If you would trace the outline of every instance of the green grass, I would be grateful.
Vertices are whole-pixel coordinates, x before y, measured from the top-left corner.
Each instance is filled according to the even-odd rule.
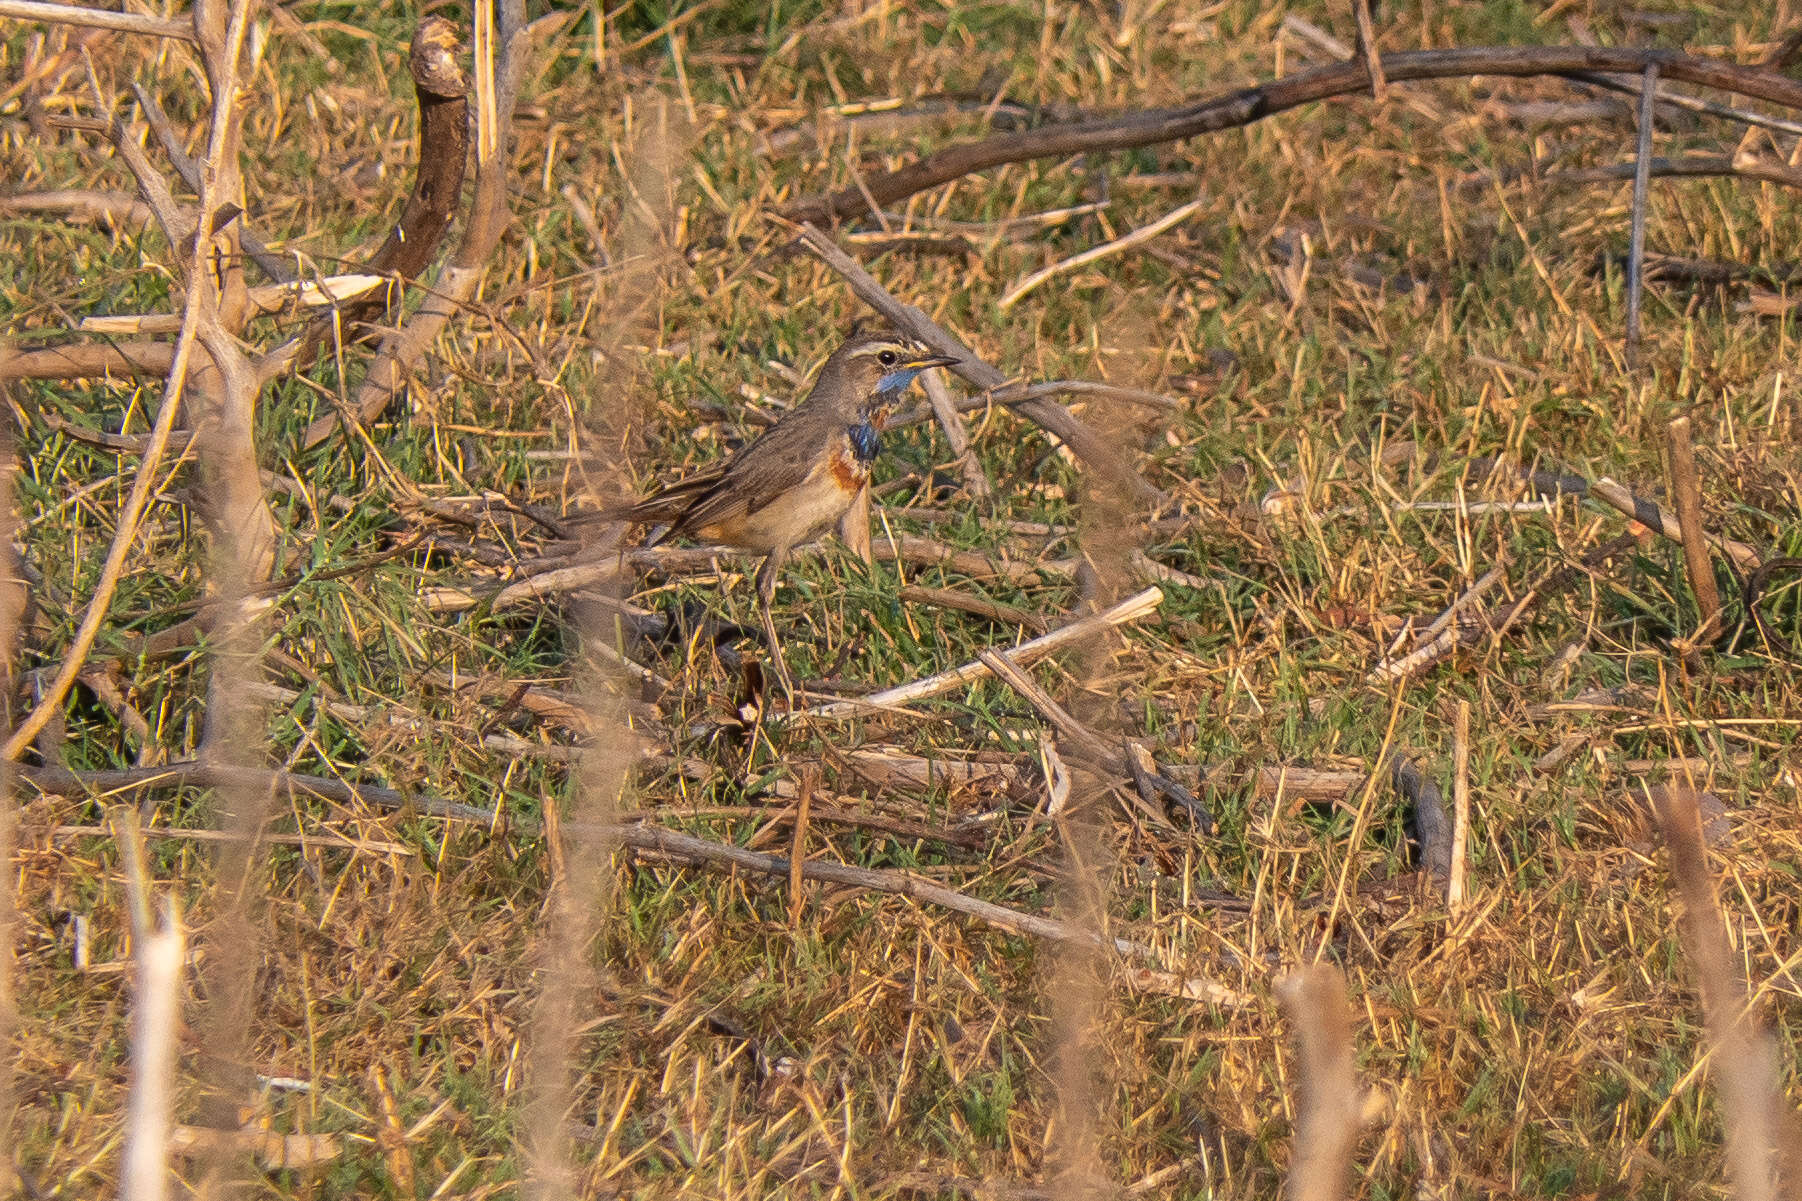
[[[1567,498],[1548,513],[1448,513],[1469,458],[1504,455],[1658,490],[1666,421],[1692,417],[1710,526],[1777,555],[1802,553],[1792,321],[1744,312],[1747,286],[1652,285],[1642,370],[1622,370],[1627,184],[1561,186],[1557,172],[1629,157],[1631,123],[1523,127],[1486,101],[1571,98],[1566,84],[1488,79],[1405,87],[1386,108],[1352,97],[1182,144],[1001,168],[894,207],[914,221],[980,222],[1109,197],[1110,209],[1018,242],[974,235],[969,256],[884,254],[865,266],[1012,375],[1104,379],[1177,396],[1176,413],[1081,408],[1194,522],[1142,549],[1193,577],[1108,653],[1046,662],[1033,676],[1087,723],[1142,738],[1166,764],[1210,766],[1211,838],[1106,801],[1110,932],[1154,944],[1167,971],[1219,980],[1252,998],[1231,1009],[1108,983],[1091,1036],[1102,1163],[1123,1186],[1178,1165],[1151,1196],[1269,1197],[1288,1174],[1298,1071],[1273,979],[1321,955],[1347,973],[1360,1080],[1382,1098],[1357,1150],[1357,1195],[1725,1195],[1720,1102],[1695,1062],[1707,1044],[1658,846],[1630,791],[1686,755],[1733,815],[1733,836],[1713,852],[1724,908],[1794,1095],[1799,804],[1789,764],[1802,705],[1793,671],[1748,627],[1729,632],[1691,675],[1671,649],[1698,621],[1681,553],[1650,539],[1399,689],[1365,682],[1407,620],[1419,629],[1498,563],[1509,599],[1626,527],[1617,513]],[[430,517],[420,503],[497,494],[567,512],[714,460],[756,432],[740,392],[795,396],[768,358],[807,372],[862,313],[847,290],[763,216],[777,203],[981,134],[979,116],[887,133],[822,121],[820,147],[769,156],[761,135],[845,102],[979,89],[1097,112],[1169,103],[1270,77],[1282,13],[1260,4],[1160,8],[1120,40],[1115,9],[987,5],[859,10],[783,3],[718,5],[597,70],[591,10],[557,41],[519,116],[511,161],[512,224],[483,289],[364,441],[301,448],[300,432],[362,378],[366,349],[263,391],[256,436],[293,584],[261,627],[264,678],[300,696],[267,708],[253,760],[502,810],[497,828],[281,798],[270,831],[336,837],[263,851],[254,948],[225,945],[213,844],[152,840],[150,867],[208,961],[254,967],[255,1021],[239,1070],[307,1081],[308,1092],[238,1091],[246,1125],[339,1140],[320,1165],[252,1172],[254,1196],[506,1197],[525,1174],[536,999],[558,965],[589,964],[571,1070],[578,1189],[597,1197],[950,1196],[1054,1178],[1056,956],[1029,939],[893,896],[809,884],[796,924],[786,883],[620,854],[589,946],[561,943],[541,813],[572,802],[570,724],[522,702],[519,688],[585,701],[577,604],[434,612],[427,589],[497,584],[550,547],[545,531],[496,511],[470,525]],[[838,808],[984,833],[976,846],[814,821],[811,857],[914,872],[1022,911],[1052,912],[1069,830],[1044,821],[1037,713],[993,680],[918,707],[925,716],[738,730],[735,673],[704,644],[631,649],[671,690],[626,702],[644,757],[622,806],[702,837],[788,854],[793,787],[811,770]],[[796,557],[777,597],[794,669],[872,691],[943,670],[1015,637],[992,620],[900,602],[901,582],[964,590],[1061,621],[1083,594],[1059,560],[1139,536],[1099,525],[1079,469],[999,409],[969,422],[988,477],[1017,482],[988,509],[933,488],[956,477],[936,426],[894,431],[877,475],[891,529],[1042,567],[1019,580],[861,560],[835,546]],[[116,1191],[129,1029],[127,888],[113,839],[52,830],[104,821],[110,797],[41,797],[22,790],[14,1161],[42,1196]],[[328,271],[364,258],[401,210],[415,118],[402,63],[411,10],[306,3],[288,10],[333,56],[328,68],[286,22],[274,26],[246,126],[247,221]],[[130,653],[202,597],[208,548],[188,467],[155,503],[96,650],[116,693],[82,683],[33,760],[109,770],[193,756],[208,714],[211,656]],[[80,443],[42,417],[127,435],[149,429],[160,381],[13,384],[22,542],[33,581],[20,665],[55,670],[91,593],[138,459]],[[88,315],[169,311],[180,297],[163,236],[0,212],[0,336],[28,349]],[[1256,773],[1284,765],[1368,771],[1399,749],[1450,791],[1452,711],[1473,706],[1468,916],[1413,887],[1406,807],[1385,784],[1338,807],[1273,797]],[[1661,252],[1775,270],[1802,237],[1797,209],[1773,184],[1663,180],[1653,186],[1647,245]],[[1571,14],[1467,2],[1384,13],[1384,47],[1573,41]],[[77,134],[35,135],[15,98],[0,105],[16,190],[131,187],[120,166]],[[185,130],[203,107],[181,55],[108,39],[94,69],[109,93],[142,81]],[[638,579],[634,603],[756,625],[749,582],[732,562],[721,577]],[[1142,225],[1200,195],[1203,212],[1156,242],[1057,279],[1005,313],[997,302],[1025,274]],[[849,753],[881,747],[944,762],[986,753],[1006,777],[960,787],[871,782]],[[212,1021],[200,970],[187,976],[177,1121],[200,1123]],[[1725,7],[1697,7],[1683,43],[1728,54],[1782,36]],[[178,830],[217,822],[219,797],[159,794],[147,825]],[[1660,132],[1659,153],[1729,151],[1738,129],[1679,120]],[[687,9],[635,4],[605,31],[613,55]],[[1763,609],[1778,631],[1802,639],[1799,589],[1778,577]],[[1640,709],[1555,707],[1624,684],[1650,698]],[[554,451],[623,456],[595,490]],[[998,520],[1058,522],[1081,533],[1053,544],[1007,534]],[[18,76],[27,34],[0,27],[1,79]],[[563,196],[569,186],[596,210],[605,259]],[[440,541],[333,579],[424,530]],[[1612,13],[1586,14],[1604,43],[1639,37]],[[82,71],[48,101],[91,111]],[[268,349],[295,326],[263,319],[244,337]],[[91,968],[73,962],[73,916],[92,929]],[[1350,40],[1338,7],[1293,9]],[[1573,734],[1583,746],[1549,773],[1535,763]],[[669,100],[674,145],[656,145],[658,97]],[[1305,239],[1312,256],[1299,296],[1289,254]],[[909,518],[920,504],[960,511],[948,524]],[[369,157],[388,164],[377,184],[349,180]]]

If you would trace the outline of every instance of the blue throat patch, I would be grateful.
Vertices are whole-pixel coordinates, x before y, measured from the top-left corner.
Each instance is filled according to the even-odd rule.
[[[900,393],[910,386],[915,379],[923,373],[923,369],[909,368],[894,371],[884,375],[878,381],[876,389],[877,394]]]
[[[867,463],[875,461],[880,452],[880,440],[877,430],[870,422],[864,421],[849,428],[848,434],[856,458],[861,462]]]

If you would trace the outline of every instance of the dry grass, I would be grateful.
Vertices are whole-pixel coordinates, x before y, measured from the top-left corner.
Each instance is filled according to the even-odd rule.
[[[515,124],[513,222],[484,288],[370,439],[298,449],[305,425],[355,384],[363,351],[265,390],[256,433],[293,584],[264,627],[263,677],[298,695],[269,706],[263,728],[273,763],[499,809],[493,826],[278,798],[260,853],[264,901],[236,912],[213,847],[174,833],[221,823],[210,796],[188,792],[146,801],[151,873],[190,933],[176,1119],[303,1136],[317,1162],[258,1170],[257,1196],[511,1196],[525,1171],[534,1035],[568,1019],[572,1186],[591,1196],[1023,1197],[1081,1156],[1055,1144],[1056,1080],[1093,1089],[1095,1152],[1109,1179],[1144,1196],[1271,1197],[1285,1180],[1298,1089],[1274,980],[1318,959],[1344,968],[1360,1084],[1376,1094],[1354,1156],[1354,1196],[1726,1196],[1720,1110],[1701,1057],[1707,1036],[1642,783],[1689,778],[1725,802],[1727,835],[1711,850],[1735,969],[1775,1036],[1791,1106],[1802,1014],[1798,675],[1748,625],[1729,631],[1692,674],[1671,645],[1697,624],[1680,548],[1651,538],[1535,602],[1512,629],[1393,689],[1364,683],[1407,621],[1419,628],[1497,564],[1508,600],[1624,530],[1617,513],[1567,496],[1544,512],[1453,510],[1470,458],[1505,454],[1656,489],[1668,419],[1691,417],[1710,524],[1771,554],[1802,554],[1802,480],[1791,318],[1748,311],[1751,283],[1652,285],[1639,374],[1622,365],[1628,181],[1561,186],[1556,173],[1628,158],[1632,117],[1525,125],[1511,102],[1572,98],[1549,80],[1404,85],[1197,141],[1110,158],[1006,167],[906,205],[920,229],[1110,200],[1107,210],[1018,241],[960,227],[968,252],[883,254],[870,270],[1011,374],[1105,379],[1179,396],[1175,416],[1084,408],[1195,521],[1145,552],[1192,578],[1108,652],[1035,667],[1035,679],[1096,729],[1137,735],[1167,764],[1209,764],[1214,837],[1110,799],[1097,811],[1109,932],[1153,946],[1163,968],[1228,984],[1250,1003],[1216,1007],[1113,976],[1086,998],[1049,997],[1050,949],[899,898],[807,885],[796,922],[785,883],[629,855],[574,888],[597,908],[571,915],[539,814],[568,795],[578,731],[595,727],[570,604],[435,614],[424,590],[502,581],[555,542],[485,494],[563,511],[593,504],[623,460],[634,486],[716,457],[795,391],[773,359],[805,373],[859,315],[845,289],[763,218],[773,204],[980,130],[981,117],[888,130],[818,116],[851,103],[958,90],[1096,110],[1161,103],[1267,77],[1312,53],[1260,5],[704,7],[668,29],[638,11],[599,42],[588,17],[562,37]],[[993,680],[897,719],[737,728],[736,678],[701,641],[627,648],[671,687],[618,705],[647,753],[621,806],[691,832],[785,854],[801,772],[819,773],[808,853],[919,873],[1016,909],[1051,909],[1072,831],[1044,818],[1038,716]],[[970,438],[1000,492],[991,514],[954,495],[942,436],[923,424],[892,437],[875,540],[913,531],[1030,568],[983,578],[952,566],[868,568],[836,547],[798,560],[778,598],[792,667],[849,695],[943,670],[1017,634],[990,617],[899,601],[903,583],[964,590],[1059,621],[1082,590],[1056,563],[1079,549],[1004,523],[1066,524],[1104,561],[1134,536],[1084,500],[1077,471],[999,409],[974,415]],[[119,846],[89,832],[113,799],[24,792],[18,830],[14,1157],[28,1196],[96,1196],[117,1188],[128,1059],[130,896]],[[248,221],[325,272],[357,263],[400,208],[413,112],[400,66],[412,15],[300,3],[275,23],[245,128]],[[199,597],[207,557],[181,474],[157,501],[86,680],[38,752],[78,770],[153,764],[194,754],[214,661],[133,651]],[[20,532],[34,587],[22,666],[55,672],[137,464],[57,426],[144,433],[160,384],[17,384]],[[157,234],[0,210],[0,331],[26,345],[91,314],[170,311],[174,255]],[[1456,917],[1412,875],[1406,810],[1383,779],[1329,807],[1260,792],[1256,769],[1282,763],[1369,771],[1402,750],[1449,789],[1457,703],[1473,707],[1466,903]],[[33,130],[29,118],[92,107],[78,53],[22,93],[11,84],[68,45],[0,25],[0,148],[16,190],[131,187],[87,134]],[[1654,181],[1647,247],[1781,275],[1802,218],[1776,185],[1713,179]],[[1385,47],[1641,37],[1617,10],[1436,3],[1380,13]],[[87,48],[104,91],[143,81],[184,128],[204,118],[183,50],[104,35]],[[753,623],[749,580],[722,575],[641,580],[635,604]],[[1748,62],[1788,27],[1700,8],[1651,36]],[[1054,279],[1002,314],[998,300],[1026,275],[1200,198],[1201,210],[1158,240]],[[208,1022],[210,962],[248,963],[254,1022],[228,1063]],[[906,787],[854,755],[874,747],[987,766],[971,784]],[[1731,149],[1737,128],[1676,118],[1658,152]],[[1777,580],[1764,608],[1776,631],[1802,638],[1798,589]],[[1086,1074],[1057,1058],[1070,1013],[1093,1014]],[[764,155],[765,132],[818,118],[817,141]],[[1351,40],[1348,10],[1300,10]]]

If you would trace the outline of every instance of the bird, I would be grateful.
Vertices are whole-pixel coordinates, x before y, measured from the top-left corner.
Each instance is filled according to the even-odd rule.
[[[902,393],[925,371],[962,361],[891,330],[854,330],[822,365],[807,396],[761,435],[725,460],[605,515],[615,520],[657,527],[644,543],[651,547],[678,535],[765,554],[756,578],[759,614],[778,673],[792,695],[771,612],[780,569],[792,550],[819,537],[841,519],[866,484],[880,449],[880,432]]]

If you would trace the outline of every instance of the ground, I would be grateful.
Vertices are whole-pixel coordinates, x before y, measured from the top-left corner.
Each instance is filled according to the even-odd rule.
[[[1776,1038],[1790,1106],[1802,1017],[1797,672],[1802,598],[1780,574],[1760,602],[1772,638],[1745,619],[1743,582],[1717,553],[1724,625],[1686,655],[1700,618],[1682,550],[1602,504],[1474,469],[1495,457],[1667,497],[1667,423],[1691,419],[1707,527],[1770,558],[1802,554],[1802,465],[1786,281],[1802,221],[1782,184],[1733,175],[1651,181],[1646,250],[1688,261],[1648,284],[1637,363],[1625,351],[1631,180],[1576,173],[1633,159],[1634,102],[1559,80],[1453,79],[1340,98],[1178,144],[998,167],[889,207],[888,226],[935,237],[898,245],[870,218],[839,232],[872,274],[1014,378],[1102,380],[1174,398],[1170,408],[1065,396],[1167,499],[1135,510],[1005,407],[973,412],[968,434],[995,498],[973,502],[931,421],[889,432],[871,527],[878,552],[912,534],[976,557],[864,561],[835,542],[796,557],[776,598],[796,674],[841,697],[931,676],[1155,582],[1162,602],[1111,641],[1040,661],[1032,677],[1095,730],[1135,738],[1207,804],[1213,831],[1076,769],[1072,811],[1047,817],[1047,761],[1076,753],[1014,689],[986,678],[889,717],[743,724],[740,672],[704,638],[624,646],[655,678],[616,695],[577,664],[616,612],[569,596],[463,608],[556,548],[542,515],[590,509],[715,460],[775,414],[866,308],[775,219],[780,206],[1011,123],[1179,103],[1329,61],[1289,14],[1352,41],[1350,6],[1346,5],[629,5],[597,31],[592,6],[549,43],[514,125],[507,230],[481,288],[367,436],[300,441],[367,364],[360,346],[265,389],[255,430],[287,581],[263,625],[245,760],[491,810],[488,823],[284,792],[251,861],[252,905],[233,909],[229,849],[181,833],[219,824],[217,794],[18,790],[13,1155],[25,1196],[93,1196],[116,1190],[128,1078],[131,889],[111,819],[142,800],[153,892],[172,898],[188,936],[176,1121],[233,1125],[319,1137],[308,1163],[251,1169],[251,1196],[510,1196],[559,1122],[584,1196],[1037,1196],[1090,1137],[1106,1178],[1135,1196],[1271,1197],[1290,1172],[1299,1072],[1276,980],[1315,960],[1344,970],[1365,1118],[1350,1183],[1358,1197],[1729,1195],[1701,1002],[1644,786],[1669,780],[1718,797],[1726,822],[1708,852],[1739,975]],[[246,117],[246,223],[323,274],[364,260],[398,215],[412,170],[415,107],[403,62],[416,11],[301,1],[272,22]],[[209,547],[185,468],[159,493],[81,685],[27,760],[91,772],[190,759],[200,745],[218,656],[134,650],[201,598]],[[31,592],[13,720],[65,656],[139,460],[80,431],[147,432],[161,380],[11,383],[20,534]],[[93,315],[178,311],[179,260],[155,228],[0,210],[0,330],[29,348]],[[1084,983],[1084,955],[916,898],[706,867],[596,841],[596,813],[787,855],[804,791],[809,859],[907,871],[1020,912],[1085,920],[1072,855],[1100,864],[1107,932],[1150,949]],[[1432,2],[1379,11],[1382,47],[1646,41],[1749,65],[1789,32],[1777,16],[1695,4],[1655,19],[1612,6]],[[97,136],[31,118],[21,80],[69,41],[0,23],[0,131],[12,192],[133,186]],[[1458,706],[1470,705],[1465,902],[1418,869],[1413,809],[1385,766],[1399,752],[1452,797]],[[141,81],[203,149],[201,76],[184,46],[106,34],[88,44],[95,83],[121,113]],[[632,605],[756,627],[749,563],[725,558],[712,573],[635,575]],[[1478,613],[1529,598],[1515,619],[1400,680],[1371,673],[1492,570]],[[1661,116],[1656,153],[1787,157],[1794,137],[1675,110]],[[1200,201],[1175,228],[1001,302],[1027,275]],[[99,112],[79,53],[34,84],[41,117]],[[901,597],[904,585],[956,590],[1026,612],[989,618]],[[251,984],[249,1028],[220,1029],[231,964]],[[563,1069],[571,1108],[547,1121],[527,1100]],[[1337,789],[1298,797],[1281,768],[1344,772]],[[1089,1096],[1091,1129],[1056,1116],[1058,1085]],[[299,327],[283,316],[252,323],[246,339],[267,350]],[[905,780],[922,761],[976,765],[949,784]],[[1085,205],[1038,228],[1005,219]]]

